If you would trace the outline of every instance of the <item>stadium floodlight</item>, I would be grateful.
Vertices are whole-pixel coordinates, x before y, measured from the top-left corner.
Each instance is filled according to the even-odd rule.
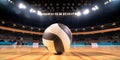
[[[19,3],[18,6],[20,9],[26,9],[26,7],[23,3]]]
[[[86,29],[85,28],[81,29],[85,31]]]
[[[16,26],[16,24],[13,24],[13,26]]]
[[[78,30],[79,29],[75,29],[76,33]]]
[[[67,13],[67,15],[70,15],[70,13]]]
[[[7,0],[10,1],[12,0]]]
[[[81,15],[81,11],[80,13],[79,11],[75,13],[75,15],[80,16]]]
[[[55,15],[58,15],[58,13],[55,13]]]
[[[37,14],[41,16],[42,14],[42,12],[41,11],[37,11]]]
[[[91,27],[91,29],[94,29],[94,27]]]
[[[2,24],[5,24],[4,20],[3,22],[2,20]]]
[[[66,13],[63,13],[63,15],[66,15]]]
[[[47,13],[47,15],[50,15],[50,13]]]
[[[42,29],[39,28],[38,30],[40,31]]]
[[[91,10],[96,11],[96,8],[94,7],[91,8],[93,9]]]
[[[74,13],[71,13],[71,15],[74,15]]]
[[[23,28],[25,28],[24,24],[22,27]]]
[[[99,9],[99,8],[96,4],[93,8],[92,6],[92,10],[95,11]]]
[[[112,24],[113,26],[117,24],[115,23]]]
[[[103,26],[105,25],[101,25],[101,28],[105,27]]]
[[[59,13],[59,15],[62,15],[62,13]]]
[[[97,11],[99,8],[96,4],[95,7]]]
[[[42,13],[42,15],[47,15],[47,13]]]
[[[109,0],[109,2],[112,2],[112,0]]]
[[[83,12],[84,15],[90,14],[88,13],[90,12],[89,9],[85,9]]]
[[[29,10],[31,13],[35,13],[36,11],[36,10],[32,8]]]
[[[53,13],[50,13],[50,15],[53,15]]]
[[[107,1],[104,3],[105,5],[109,3],[109,1]]]
[[[8,2],[13,3],[13,1],[9,0],[8,1]]]
[[[33,27],[31,27],[31,30],[33,30]]]

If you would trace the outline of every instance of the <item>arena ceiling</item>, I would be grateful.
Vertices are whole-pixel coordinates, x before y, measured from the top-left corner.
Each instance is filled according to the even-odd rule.
[[[94,26],[102,24],[104,24],[112,22],[119,21],[120,19],[120,1],[118,0],[113,0],[111,3],[105,4],[106,1],[108,1],[110,0],[1,0],[0,7],[0,18],[1,20],[5,20],[11,22],[25,25],[29,25],[29,26],[45,28],[54,23],[62,23],[66,25],[71,28],[81,28],[85,27]],[[91,8],[96,5],[100,7],[99,8],[97,11],[90,11],[89,14],[85,15],[82,14],[81,16],[69,15],[55,15],[39,16],[32,13],[27,12],[30,11],[27,9],[33,8],[37,10],[40,10],[41,12],[50,13],[57,13],[55,12],[60,13],[58,12],[63,13],[73,13],[79,11],[83,12],[82,11],[87,8],[87,9],[91,9]],[[17,5],[20,3],[23,3],[29,7],[29,8],[23,10],[19,9]],[[13,2],[11,3],[10,1],[11,1]]]

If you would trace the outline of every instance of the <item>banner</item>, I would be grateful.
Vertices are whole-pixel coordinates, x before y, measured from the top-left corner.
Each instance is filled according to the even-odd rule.
[[[33,43],[33,48],[38,48],[39,47],[39,43]]]

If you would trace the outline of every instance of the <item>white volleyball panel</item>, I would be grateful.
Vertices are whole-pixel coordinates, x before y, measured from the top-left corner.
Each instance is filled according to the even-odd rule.
[[[48,48],[50,52],[56,53],[54,45],[54,41],[43,39],[43,43],[47,48],[47,50]]]

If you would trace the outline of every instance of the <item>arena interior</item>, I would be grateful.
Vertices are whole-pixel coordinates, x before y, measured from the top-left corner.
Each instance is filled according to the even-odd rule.
[[[120,60],[120,50],[119,52],[120,46],[120,0],[0,0],[0,60]],[[44,31],[45,31],[47,27],[55,23],[60,23],[65,25],[71,30],[72,34],[72,40],[70,46],[70,48],[62,54],[56,54],[49,52],[49,50],[44,46],[42,38],[43,38]]]

